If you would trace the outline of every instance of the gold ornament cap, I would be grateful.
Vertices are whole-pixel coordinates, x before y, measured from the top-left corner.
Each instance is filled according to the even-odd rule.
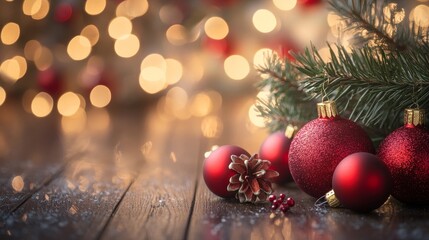
[[[290,139],[292,139],[297,132],[298,128],[297,126],[294,126],[290,124],[286,127],[285,134],[285,136]]]
[[[423,109],[415,109],[409,108],[411,109],[405,109],[404,114],[404,125],[421,126],[425,125],[424,124],[425,116],[425,110]]]
[[[329,206],[332,207],[337,208],[335,207],[340,207],[341,204],[335,195],[335,194],[334,190],[331,190],[325,194],[325,198]]]
[[[324,101],[322,102],[317,104],[318,117],[321,118],[333,118],[339,115],[337,110],[336,103],[333,101]]]

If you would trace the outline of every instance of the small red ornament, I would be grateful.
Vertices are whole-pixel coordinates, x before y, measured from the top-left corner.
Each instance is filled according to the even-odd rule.
[[[392,175],[393,181],[393,196],[400,201],[405,203],[419,205],[429,205],[429,130],[424,127],[424,109],[406,109],[404,116],[405,125],[394,131],[384,139],[380,146],[378,155],[387,165]]]
[[[293,135],[296,130],[297,129],[289,125],[285,132],[281,131],[273,133],[266,138],[262,144],[259,151],[259,155],[261,159],[269,160],[271,163],[270,169],[277,171],[280,175],[272,180],[274,183],[283,184],[292,181],[292,177],[290,173],[288,161],[289,161],[289,150]]]
[[[360,126],[354,122],[340,117],[337,112],[335,102],[331,101],[327,101],[318,104],[318,118],[311,121],[302,127],[293,139],[290,147],[289,156],[289,166],[293,179],[302,190],[308,194],[317,198],[322,196],[327,192],[332,189],[332,177],[335,169],[339,162],[347,156],[353,153],[360,152],[368,152],[373,153],[374,149],[371,140]]]
[[[231,155],[239,156],[243,154],[250,157],[250,154],[245,150],[240,147],[232,145],[225,145],[220,147],[215,150],[204,160],[203,167],[203,177],[206,184],[210,191],[219,196],[225,198],[233,198],[236,194],[236,192],[231,192],[226,189],[229,184],[229,179],[237,173],[235,171],[228,168],[231,161]]]
[[[376,155],[364,152],[360,152],[349,155],[339,163],[334,172],[332,180],[332,188],[341,205],[349,209],[359,212],[369,212],[381,206],[388,198],[392,189],[392,179],[389,171],[386,165]]]
[[[233,44],[231,39],[227,37],[223,39],[218,40],[210,38],[211,37],[204,37],[203,40],[203,44],[204,48],[212,52],[218,56],[218,57],[222,57],[225,58],[231,55],[234,51],[233,48],[234,50]]]
[[[37,83],[41,90],[48,93],[54,97],[58,97],[62,92],[64,87],[64,83],[61,75],[59,71],[53,68],[49,68],[45,70],[38,72],[37,77]]]
[[[314,6],[319,4],[323,1],[321,0],[298,0],[298,4],[301,6],[308,7]]]
[[[70,21],[72,19],[73,15],[73,6],[69,3],[61,3],[56,7],[54,17],[57,22],[62,23],[66,23]]]

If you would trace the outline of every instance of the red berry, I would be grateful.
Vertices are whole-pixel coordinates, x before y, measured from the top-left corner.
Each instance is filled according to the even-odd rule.
[[[275,199],[276,200],[272,200],[274,201],[272,202],[274,206],[275,204],[277,207],[281,205],[282,202],[277,199]]]
[[[289,197],[289,199],[288,197],[286,201],[287,205],[289,205],[291,207],[293,207],[295,204],[295,202],[293,198]]]
[[[272,210],[276,210],[279,206],[280,205],[276,205],[274,203],[271,207]]]
[[[286,197],[286,195],[282,193],[279,195],[279,198],[283,201]]]
[[[272,195],[269,196],[268,199],[270,202],[274,202],[272,201],[276,200],[276,196],[272,194]]]
[[[280,206],[280,211],[284,212],[284,213],[288,211],[289,209],[289,205],[285,204],[282,204],[281,208]]]

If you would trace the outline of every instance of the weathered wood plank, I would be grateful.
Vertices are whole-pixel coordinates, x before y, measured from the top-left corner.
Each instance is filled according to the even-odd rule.
[[[95,131],[88,129],[75,136],[64,136],[63,142],[66,146],[80,139],[88,144],[86,153],[78,158],[67,164],[63,172],[51,182],[31,196],[26,202],[4,219],[3,224],[0,228],[0,238],[23,239],[58,239],[62,237],[69,239],[96,239],[110,218],[112,213],[135,177],[135,172],[132,168],[142,163],[141,153],[134,143],[141,137],[136,131],[144,122],[139,114],[134,112],[127,115],[115,114],[116,117],[107,119],[111,122],[102,132],[97,126]],[[56,146],[41,146],[47,150]],[[133,134],[125,136],[123,134],[133,132]],[[41,166],[49,167],[50,163]],[[133,130],[123,130],[129,127]]]
[[[67,152],[62,143],[58,127],[54,118],[49,118],[42,120],[25,113],[21,108],[13,103],[4,104],[0,110],[0,212],[0,216],[5,216],[18,207],[24,201],[30,197],[34,192],[52,179],[54,175],[61,171],[66,161],[78,153],[77,151],[66,153]]]
[[[169,122],[165,122],[155,117],[147,129],[148,139],[152,146],[151,152],[147,152],[147,163],[143,167],[139,176],[127,193],[101,239],[183,239],[188,221],[195,189],[197,164],[198,162],[200,133],[195,120]]]

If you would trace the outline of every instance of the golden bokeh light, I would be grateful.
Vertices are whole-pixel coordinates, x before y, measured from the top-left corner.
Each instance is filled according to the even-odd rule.
[[[248,61],[243,56],[239,55],[232,55],[225,59],[224,64],[224,69],[227,76],[234,80],[241,80],[245,78],[249,73],[250,71],[250,67]]]
[[[98,42],[99,38],[99,32],[98,28],[94,25],[90,24],[91,25],[88,25],[84,28],[82,29],[81,34],[81,35],[85,37],[90,41],[91,45],[92,46],[93,46]]]
[[[24,14],[30,16],[34,19],[36,20],[40,20],[46,17],[49,12],[50,6],[50,4],[48,0],[24,0],[23,4],[22,5],[22,9]]]
[[[192,99],[190,107],[190,110],[193,116],[199,117],[203,117],[206,116],[211,113],[213,108],[213,104],[210,97],[207,93],[201,92],[202,93],[197,93]]]
[[[53,61],[53,55],[50,49],[46,47],[41,47],[36,50],[33,61],[34,61],[35,65],[38,70],[43,71],[47,69],[52,65]]]
[[[131,21],[127,18],[122,16],[120,16],[115,18],[109,23],[108,30],[109,36],[113,38],[114,39],[118,39],[124,36],[131,34],[133,26]]]
[[[383,11],[384,17],[386,21],[390,21],[392,18],[393,16],[393,22],[396,24],[400,24],[398,23],[402,22],[405,17],[405,10],[402,8],[398,8],[398,4],[396,3],[388,3],[383,9]],[[394,14],[392,17],[392,13]]]
[[[33,9],[30,11],[35,13],[30,16],[35,20],[40,20],[44,18],[48,15],[50,7],[50,4],[48,0],[37,0],[33,6]],[[37,9],[37,11],[34,10]]]
[[[263,48],[261,49],[260,49],[254,54],[253,61],[254,66],[265,66],[266,57],[271,55],[273,51],[271,49],[267,48]]]
[[[78,95],[72,92],[65,92],[59,99],[57,105],[57,109],[60,114],[64,116],[71,116],[75,114],[78,110],[81,105],[81,101]]]
[[[205,23],[204,28],[206,35],[213,39],[219,40],[224,38],[228,35],[229,31],[229,28],[227,22],[223,19],[219,17],[210,17]]]
[[[88,57],[91,52],[92,48],[90,41],[85,36],[79,35],[71,39],[67,47],[67,52],[70,57],[71,58],[76,61],[79,61],[84,59]]]
[[[22,176],[17,175],[19,176],[17,176],[13,177],[12,182],[11,180],[11,185],[14,191],[19,192],[21,192],[23,189],[25,185],[24,181],[22,177]]]
[[[10,45],[15,43],[18,39],[20,35],[20,28],[18,24],[13,22],[8,22],[10,23],[5,24],[2,29],[0,35],[1,42],[6,45]]]
[[[409,20],[416,23],[418,25],[422,27],[429,27],[429,6],[422,4],[421,4],[412,9],[409,15]]]
[[[253,15],[252,21],[255,28],[259,31],[263,33],[268,33],[272,31],[276,28],[277,24],[277,21],[275,15],[270,11],[266,9],[258,9]]]
[[[153,66],[149,66],[142,69],[139,78],[139,83],[142,89],[146,92],[150,94],[154,94],[164,89],[166,86],[165,71],[161,69],[158,67]]]
[[[62,116],[61,121],[61,127],[62,131],[66,134],[75,134],[80,133],[85,130],[87,121],[86,122],[87,118],[85,110],[81,108],[79,108],[73,115],[69,116]]]
[[[182,112],[186,111],[186,109],[188,102],[188,95],[186,91],[183,88],[179,87],[174,87],[169,90],[165,96],[165,101],[163,110],[167,113],[172,114],[177,117],[180,117]]]
[[[215,116],[206,116],[202,121],[201,126],[201,130],[204,137],[209,138],[215,138],[220,137],[223,131],[223,123],[221,119],[219,117]]]
[[[341,18],[337,13],[333,12],[329,12],[327,16],[327,22],[330,27],[334,27],[342,23],[342,19]]]
[[[106,0],[87,0],[85,4],[85,11],[90,15],[97,15],[103,12],[106,6]]]
[[[0,86],[0,106],[3,105],[4,101],[5,102],[7,95],[6,91]]]
[[[147,0],[125,0],[118,4],[117,8],[116,9],[116,16],[124,16],[130,19],[131,19],[142,16],[146,13],[149,7],[149,4]]]
[[[169,42],[173,45],[174,45],[178,46],[183,45],[187,42],[186,37],[186,30],[184,26],[179,24],[174,24],[167,29],[166,33],[166,37]]]
[[[25,58],[32,61],[35,59],[36,53],[41,51],[42,45],[36,40],[30,40],[25,44],[24,49],[24,54]]]
[[[171,85],[176,83],[179,82],[182,77],[183,73],[183,68],[182,64],[178,60],[170,58],[166,58],[168,59],[165,59],[166,67],[166,79],[167,83]]]
[[[19,78],[21,71],[19,62],[15,59],[11,58],[13,59],[8,59],[1,63],[0,68],[0,75],[4,76],[6,79],[12,82],[16,82]]]
[[[93,106],[100,108],[102,108],[106,106],[110,103],[111,99],[111,92],[109,88],[103,85],[97,85],[91,90],[90,95],[90,101]]]
[[[140,42],[136,35],[130,34],[127,35],[123,36],[116,40],[114,46],[115,51],[117,55],[123,58],[129,58],[133,56],[139,51],[140,47]]]
[[[273,4],[279,9],[284,11],[288,11],[294,9],[297,4],[297,0],[273,0]]]
[[[148,55],[142,60],[140,68],[141,70],[147,67],[149,67],[151,66],[159,68],[163,70],[166,70],[167,66],[167,64],[164,57],[161,55],[157,53],[153,53]]]
[[[33,99],[31,103],[31,112],[37,117],[44,117],[48,116],[51,112],[53,108],[54,103],[52,98],[49,94],[44,92],[39,92]]]
[[[27,70],[27,62],[25,58],[21,56],[14,56],[12,59],[16,60],[18,62],[19,66],[19,70],[20,70],[19,72],[18,79],[20,79],[26,74]]]
[[[248,115],[250,120],[252,124],[258,127],[262,127],[261,128],[265,127],[265,119],[259,115],[259,112],[254,104],[252,105],[251,105],[248,111]]]

